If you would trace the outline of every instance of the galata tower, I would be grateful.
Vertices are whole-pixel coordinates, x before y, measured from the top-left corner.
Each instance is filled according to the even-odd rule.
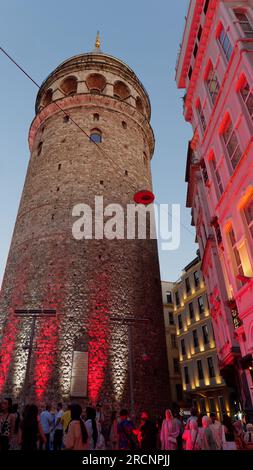
[[[108,205],[119,204],[124,212],[128,204],[136,205],[136,194],[143,190],[152,194],[150,163],[154,149],[154,138],[150,122],[151,109],[148,94],[135,74],[123,61],[102,52],[98,35],[94,52],[73,56],[61,64],[49,75],[40,88],[36,100],[36,114],[29,131],[30,160],[13,235],[1,291],[0,310],[0,393],[5,393],[22,402],[68,401],[77,400],[84,404],[100,402],[107,411],[123,405],[136,414],[142,407],[156,414],[166,407],[170,401],[157,243],[155,239],[123,236],[105,237],[101,231],[98,218],[112,224],[112,217],[103,212]],[[73,236],[73,225],[80,220],[82,204],[90,207],[93,214],[91,236],[83,238]]]

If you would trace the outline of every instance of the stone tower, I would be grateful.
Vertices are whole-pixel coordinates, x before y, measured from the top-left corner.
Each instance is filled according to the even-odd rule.
[[[84,403],[101,401],[108,410],[117,405],[131,407],[132,412],[144,407],[154,412],[164,408],[169,401],[167,365],[159,267],[156,240],[99,239],[77,240],[72,236],[73,209],[77,204],[86,203],[94,210],[95,196],[103,196],[105,205],[118,202],[124,208],[133,202],[134,194],[143,189],[151,190],[150,160],[154,149],[154,138],[150,123],[150,103],[146,91],[132,70],[120,60],[102,53],[97,40],[95,52],[71,57],[55,69],[42,84],[36,100],[36,115],[29,132],[30,160],[11,245],[1,292],[0,311],[0,343],[1,347],[0,390],[18,399],[41,401],[74,398]]]

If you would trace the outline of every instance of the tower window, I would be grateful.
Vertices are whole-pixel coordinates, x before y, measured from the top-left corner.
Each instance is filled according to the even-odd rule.
[[[127,123],[124,121],[122,121],[122,127],[125,129],[127,129]]]
[[[106,85],[106,80],[104,76],[100,74],[96,73],[89,75],[86,80],[86,84],[90,92],[91,93],[95,94],[99,94],[102,93]]]
[[[61,168],[61,164],[58,164],[58,172]]]
[[[102,142],[102,134],[100,130],[98,129],[93,129],[91,132],[90,137],[90,141],[91,141],[97,144]]]
[[[63,80],[60,86],[61,89],[63,93],[67,96],[73,95],[77,93],[77,78],[75,77],[67,77],[67,78]]]
[[[41,155],[43,144],[42,140],[41,142],[39,142],[37,150],[37,154],[39,157],[40,153]]]
[[[137,97],[136,100],[136,108],[139,112],[143,113],[144,111],[142,100],[141,101],[140,97]]]
[[[100,114],[96,113],[94,114],[93,115],[93,120],[95,121],[99,121],[99,115]]]
[[[128,176],[128,172],[129,171],[125,170],[125,176]]]
[[[114,97],[124,100],[130,96],[130,94],[131,94],[129,89],[125,83],[121,81],[117,81],[114,85]]]
[[[68,115],[65,115],[63,118],[63,122],[65,123],[69,122],[70,119]]]
[[[47,90],[43,98],[42,103],[42,104],[44,107],[49,105],[52,101],[53,92],[52,89],[48,89],[50,90]]]

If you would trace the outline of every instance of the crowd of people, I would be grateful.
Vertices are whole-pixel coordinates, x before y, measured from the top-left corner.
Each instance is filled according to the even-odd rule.
[[[133,450],[154,451],[159,449],[171,451],[176,450],[253,450],[253,424],[238,420],[234,421],[225,414],[221,423],[214,412],[209,416],[197,413],[196,409],[192,408],[190,415],[187,419],[179,413],[166,410],[164,418],[161,417],[155,421],[151,420],[148,412],[144,409],[140,414],[138,425],[130,418],[127,410],[123,409],[118,413],[113,410],[109,424],[106,420],[102,410],[102,406],[98,403],[96,407],[88,406],[84,411],[79,404],[75,403],[63,406],[60,402],[55,408],[48,404],[40,412],[35,404],[26,405],[20,415],[18,407],[10,398],[4,398],[0,404],[0,451],[15,450],[31,451],[40,450],[54,451],[65,450]]]

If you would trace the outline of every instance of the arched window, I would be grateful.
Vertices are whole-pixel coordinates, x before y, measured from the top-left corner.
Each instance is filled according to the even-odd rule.
[[[95,121],[99,121],[99,115],[100,114],[96,113],[94,114],[93,115],[93,120]]]
[[[52,89],[48,89],[45,94],[42,100],[42,104],[44,107],[49,105],[52,101],[53,92]]]
[[[95,94],[98,93],[98,94],[102,93],[106,85],[106,80],[104,76],[100,74],[95,73],[90,75],[89,75],[86,80],[86,84],[90,92]]]
[[[63,93],[67,96],[73,95],[77,93],[77,78],[75,77],[67,77],[67,78],[63,80],[60,86],[61,89]]]
[[[136,100],[136,108],[139,112],[143,113],[144,111],[142,100],[141,101],[140,97],[137,97]]]
[[[128,87],[125,83],[121,81],[117,81],[114,85],[114,97],[124,100],[130,96],[130,91]]]
[[[97,143],[97,144],[102,142],[102,132],[98,129],[92,129],[90,135],[90,141],[95,142],[93,143]]]

